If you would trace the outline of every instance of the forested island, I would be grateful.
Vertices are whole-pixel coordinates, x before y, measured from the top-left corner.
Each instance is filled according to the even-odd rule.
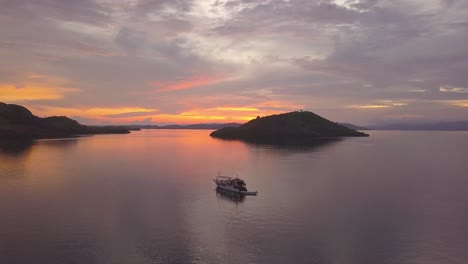
[[[238,127],[226,127],[215,131],[210,134],[211,137],[226,139],[236,139],[252,141],[298,140],[304,140],[322,138],[351,137],[366,137],[370,135],[360,132],[331,121],[311,112],[305,111],[297,111],[288,113],[274,115],[262,117],[258,117]]]
[[[30,140],[35,139],[68,137],[83,135],[102,134],[126,134],[131,132],[126,127],[105,126],[89,126],[83,125],[72,119],[62,116],[56,116],[41,118],[34,115],[26,108],[22,106],[14,104],[6,104],[0,102],[0,139],[26,139]]]

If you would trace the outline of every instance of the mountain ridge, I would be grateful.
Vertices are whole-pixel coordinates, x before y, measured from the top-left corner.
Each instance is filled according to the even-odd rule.
[[[352,129],[331,121],[313,113],[305,111],[297,112],[292,112],[268,116],[254,119],[238,127],[231,127],[219,129],[211,133],[210,136],[215,138],[248,140],[252,141],[269,139],[273,141],[278,140],[295,140],[340,137],[365,137],[370,135]]]
[[[127,128],[114,126],[106,126],[102,127],[94,126],[89,126],[83,125],[74,120],[64,116],[55,116],[42,118],[34,115],[26,108],[22,106],[14,104],[8,104],[0,102],[0,139],[33,139],[54,138],[69,137],[81,135],[104,134],[126,134],[131,132]]]

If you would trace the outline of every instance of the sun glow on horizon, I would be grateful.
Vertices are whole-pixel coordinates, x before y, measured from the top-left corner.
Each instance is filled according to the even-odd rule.
[[[0,101],[11,102],[27,101],[38,100],[58,100],[64,98],[65,94],[78,91],[78,89],[71,88],[67,88],[48,86],[44,86],[33,84],[25,85],[21,87],[17,87],[11,84],[4,84],[0,86]]]
[[[217,110],[234,111],[248,112],[249,111],[258,111],[260,110],[256,108],[246,107],[219,107],[215,109]]]
[[[121,116],[129,115],[129,117],[134,116],[147,115],[160,111],[157,109],[146,108],[140,107],[102,107],[80,108],[53,107],[33,107],[33,113],[37,113],[41,116],[45,116],[64,115],[70,117],[76,116],[80,117],[96,119],[100,119],[113,118],[117,119]]]
[[[347,105],[346,108],[357,109],[378,109],[391,108],[396,107],[409,105],[407,104],[409,103],[396,101],[390,100],[379,100],[372,103],[364,104],[359,104]]]
[[[464,107],[468,107],[468,100],[447,100],[448,103],[453,106]]]
[[[76,119],[84,124],[103,125],[111,124],[116,125],[145,124],[180,124],[184,125],[188,124],[209,123],[244,123],[256,118],[258,116],[263,116],[281,113],[287,111],[256,108],[254,107],[231,106],[207,108],[196,108],[172,114],[163,112],[158,109],[141,107],[101,107],[79,108],[53,107],[44,106],[39,108],[34,106],[29,109],[35,114],[42,117],[59,115]]]

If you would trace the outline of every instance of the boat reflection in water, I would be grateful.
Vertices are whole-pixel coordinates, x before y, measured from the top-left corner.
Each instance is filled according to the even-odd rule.
[[[245,195],[239,193],[228,191],[218,188],[214,189],[216,190],[217,197],[222,199],[227,200],[238,203],[241,203],[245,201]]]

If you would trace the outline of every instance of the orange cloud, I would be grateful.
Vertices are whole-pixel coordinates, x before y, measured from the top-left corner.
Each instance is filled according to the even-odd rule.
[[[179,113],[179,117],[186,119],[198,120],[202,122],[205,121],[212,121],[227,122],[242,121],[249,120],[256,117],[253,115],[238,115],[221,111],[213,111],[216,109],[195,109],[193,110],[187,111],[180,114]]]
[[[11,102],[23,101],[32,100],[56,100],[61,99],[68,93],[77,91],[77,89],[69,88],[54,87],[35,85],[37,84],[26,85],[22,87],[16,87],[10,84],[0,84],[0,101]]]
[[[399,106],[403,106],[407,105],[407,103],[394,101],[392,100],[379,100],[374,103],[370,104],[364,104],[350,105],[346,106],[346,108],[361,109],[377,109],[390,108]]]
[[[231,106],[227,107],[202,108],[193,109],[180,113],[181,114],[171,116],[173,120],[184,123],[188,121],[200,123],[209,122],[219,122],[217,123],[236,122],[243,123],[256,118],[258,116],[262,116],[274,114],[278,114],[278,111],[272,110],[263,110],[253,107]],[[154,116],[154,121],[158,121],[158,116]]]
[[[63,98],[68,93],[80,91],[78,89],[70,88],[66,79],[60,77],[40,74],[32,73],[25,75],[19,85],[8,83],[0,84],[0,101],[12,102],[36,100],[58,100]]]
[[[257,109],[251,112],[245,111],[249,108],[245,108],[243,111],[232,110],[231,107],[226,107],[228,109],[223,109],[224,107],[215,108],[193,109],[176,114],[167,114],[161,113],[155,114],[153,109],[132,109],[141,113],[137,116],[125,116],[120,113],[116,113],[120,110],[124,110],[124,108],[109,109],[95,108],[86,110],[66,109],[62,109],[54,108],[54,112],[48,111],[46,112],[50,113],[56,112],[65,113],[70,116],[77,116],[92,120],[93,123],[118,124],[131,124],[146,119],[159,124],[163,123],[180,124],[209,123],[224,123],[235,122],[244,123],[260,115],[262,116],[268,114],[268,112],[262,112]]]
[[[85,110],[84,112],[88,115],[98,115],[105,116],[120,115],[134,113],[148,113],[158,111],[160,110],[155,109],[145,108],[139,107],[119,107],[115,108],[90,108]]]
[[[226,123],[233,122],[244,123],[257,117],[287,112],[288,110],[276,108],[279,107],[292,106],[285,103],[270,101],[272,102],[264,102],[257,104],[267,106],[265,107],[255,107],[251,105],[229,105],[210,107],[205,108],[193,107],[176,114],[169,114],[161,113],[158,109],[139,107],[106,107],[74,108],[43,107],[35,109],[31,109],[40,116],[64,115],[81,119],[93,124],[129,124],[145,122],[152,122],[158,124],[166,123],[179,124],[210,123]],[[296,105],[294,109],[298,109]]]
[[[363,105],[350,105],[346,106],[349,108],[360,109],[373,109],[388,108],[392,107],[391,105],[387,105],[371,104],[365,104]]]
[[[445,102],[451,105],[461,107],[468,107],[468,100],[446,100]]]
[[[155,109],[139,107],[113,107],[109,108],[101,107],[96,107],[84,109],[76,108],[45,107],[36,110],[43,116],[61,115],[72,116],[77,116],[89,118],[97,118],[103,120],[113,118],[113,116],[123,115],[135,113],[146,117],[145,113],[149,113],[147,115],[153,114],[159,110]],[[119,119],[125,119],[123,118],[116,118]]]
[[[259,111],[259,109],[250,107],[220,107],[216,108],[216,110],[231,111],[243,111],[241,112],[248,111]]]
[[[162,113],[160,114],[148,113],[148,115],[142,114],[139,118],[151,119],[152,122],[157,123],[188,124],[201,123],[226,123],[233,122],[244,123],[250,120],[254,119],[258,116],[263,116],[281,113],[286,111],[275,109],[263,109],[250,106],[223,106],[207,108],[194,108],[175,114],[166,114]],[[136,120],[136,118],[128,117],[121,118],[115,118],[109,121],[116,122],[123,124],[130,124]]]
[[[201,86],[207,85],[218,82],[226,78],[222,77],[224,76],[214,75],[210,76],[206,75],[202,75],[198,76],[194,76],[184,79],[180,81],[170,82],[153,82],[151,85],[158,88],[155,92],[166,92],[182,90],[189,89]]]
[[[277,110],[286,112],[287,111],[292,111],[302,109],[304,108],[304,105],[297,104],[283,101],[273,100],[272,101],[268,101],[262,102],[256,105],[258,108],[271,109],[277,109]]]

